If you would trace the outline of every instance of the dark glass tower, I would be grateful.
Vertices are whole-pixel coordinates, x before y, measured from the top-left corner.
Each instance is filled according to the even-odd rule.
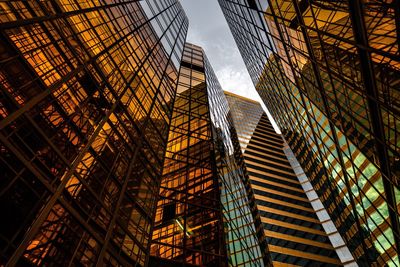
[[[319,1],[263,0],[234,1],[219,0],[220,4],[257,89],[306,173],[318,195],[359,265],[366,266],[399,266],[400,229],[399,222],[400,193],[399,188],[399,154],[400,140],[399,136],[400,118],[398,85],[400,80],[399,37],[399,4],[395,1]]]
[[[187,18],[177,0],[155,1],[84,1],[58,0],[54,1],[4,1],[0,3],[0,148],[1,152],[0,211],[1,216],[0,239],[0,265],[17,266],[144,266],[149,256],[151,233],[168,135],[182,52],[188,26]]]
[[[249,204],[252,200],[248,195],[246,185],[248,179],[245,173],[240,148],[229,112],[229,108],[218,81],[201,47],[186,43],[181,64],[177,94],[174,107],[162,179],[151,248],[152,258],[151,266],[173,266],[177,264],[183,264],[190,266],[264,266],[265,250],[259,247],[263,240],[263,236],[257,236],[256,220]]]

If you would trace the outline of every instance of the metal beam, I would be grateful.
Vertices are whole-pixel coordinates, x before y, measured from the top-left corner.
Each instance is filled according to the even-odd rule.
[[[388,204],[389,214],[397,253],[400,254],[400,228],[399,217],[397,213],[397,206],[395,196],[394,187],[395,181],[393,181],[394,177],[391,172],[389,157],[386,144],[384,125],[382,117],[382,113],[379,102],[379,92],[377,86],[372,60],[370,52],[357,46],[357,52],[358,52],[365,91],[371,120],[372,128],[375,138],[375,142],[376,150],[380,165],[380,170],[383,175],[382,179],[386,196],[386,200]],[[369,47],[367,31],[363,12],[363,4],[361,0],[353,0],[349,2],[349,8],[355,40],[364,47]]]

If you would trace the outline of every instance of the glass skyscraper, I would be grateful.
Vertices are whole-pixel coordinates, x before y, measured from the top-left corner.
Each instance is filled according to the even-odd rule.
[[[227,91],[223,91],[228,102],[230,108],[236,131],[241,148],[242,152],[244,152],[260,119],[264,112],[259,102],[237,95]]]
[[[7,0],[0,3],[0,266],[253,266],[322,265],[399,266],[400,228],[399,224],[400,194],[399,190],[400,156],[399,52],[400,8],[398,1],[219,0],[258,92],[276,120],[287,143],[274,133],[266,116],[257,103],[228,93],[224,94],[213,70],[202,48],[186,42],[188,20],[178,0]]]
[[[180,264],[203,266],[262,266],[269,261],[263,245],[264,239],[251,195],[238,140],[221,87],[202,49],[196,45],[185,44],[188,22],[179,1],[72,1],[10,1],[0,3],[1,12],[0,69],[1,88],[0,125],[1,157],[0,211],[2,215],[2,226],[0,230],[0,265],[15,266],[136,266]]]
[[[187,264],[195,266],[264,266],[264,262],[268,259],[262,245],[263,238],[258,236],[255,221],[257,214],[253,215],[249,204],[250,200],[245,186],[248,179],[244,170],[242,157],[230,114],[228,105],[218,81],[201,47],[187,43],[185,46],[180,70],[177,94],[175,101],[162,179],[151,248],[152,257],[151,266],[174,266],[174,264]]]
[[[152,227],[172,112],[178,78],[178,71],[189,22],[177,0],[155,1],[88,1],[60,0],[56,1],[1,1],[0,6],[0,131],[1,151],[0,212],[1,216],[0,239],[0,265],[15,266],[144,266],[149,256]]]
[[[268,245],[268,252],[274,266],[284,266],[290,264],[296,266],[337,266],[341,265],[352,266],[353,260],[349,251],[339,237],[335,228],[331,226],[331,220],[323,208],[319,199],[313,200],[314,192],[308,180],[285,144],[281,135],[275,132],[267,116],[258,102],[231,93],[225,92],[230,108],[233,120],[239,136],[243,130],[250,139],[240,141],[247,144],[244,153],[245,162],[247,170]]]
[[[275,119],[289,145],[301,164],[315,190],[357,262],[360,266],[399,266],[400,229],[399,220],[400,193],[399,188],[399,148],[400,144],[399,133],[400,121],[398,84],[400,75],[399,68],[399,4],[391,1],[311,1],[263,0],[233,1],[219,0],[220,4],[258,92]]]

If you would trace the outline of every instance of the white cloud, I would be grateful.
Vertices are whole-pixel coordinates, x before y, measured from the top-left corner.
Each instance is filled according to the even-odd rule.
[[[200,46],[203,48],[212,66],[223,89],[224,90],[240,95],[260,102],[268,115],[276,131],[278,128],[270,115],[255,89],[232,35],[219,6],[216,0],[183,0],[181,2],[189,18],[189,29],[187,41]]]
[[[216,74],[220,82],[223,89],[239,95],[245,96],[252,99],[259,99],[257,92],[256,92],[251,80],[247,73],[241,71],[233,68],[230,66],[226,66],[226,67],[216,71]]]

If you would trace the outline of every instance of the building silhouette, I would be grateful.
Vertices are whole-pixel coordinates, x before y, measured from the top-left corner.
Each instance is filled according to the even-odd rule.
[[[399,106],[397,85],[399,80],[399,44],[398,4],[384,1],[268,1],[264,0],[234,1],[218,0],[257,90],[275,120],[341,235],[360,266],[399,266],[400,229],[399,224],[399,206],[400,202],[399,181]]]

